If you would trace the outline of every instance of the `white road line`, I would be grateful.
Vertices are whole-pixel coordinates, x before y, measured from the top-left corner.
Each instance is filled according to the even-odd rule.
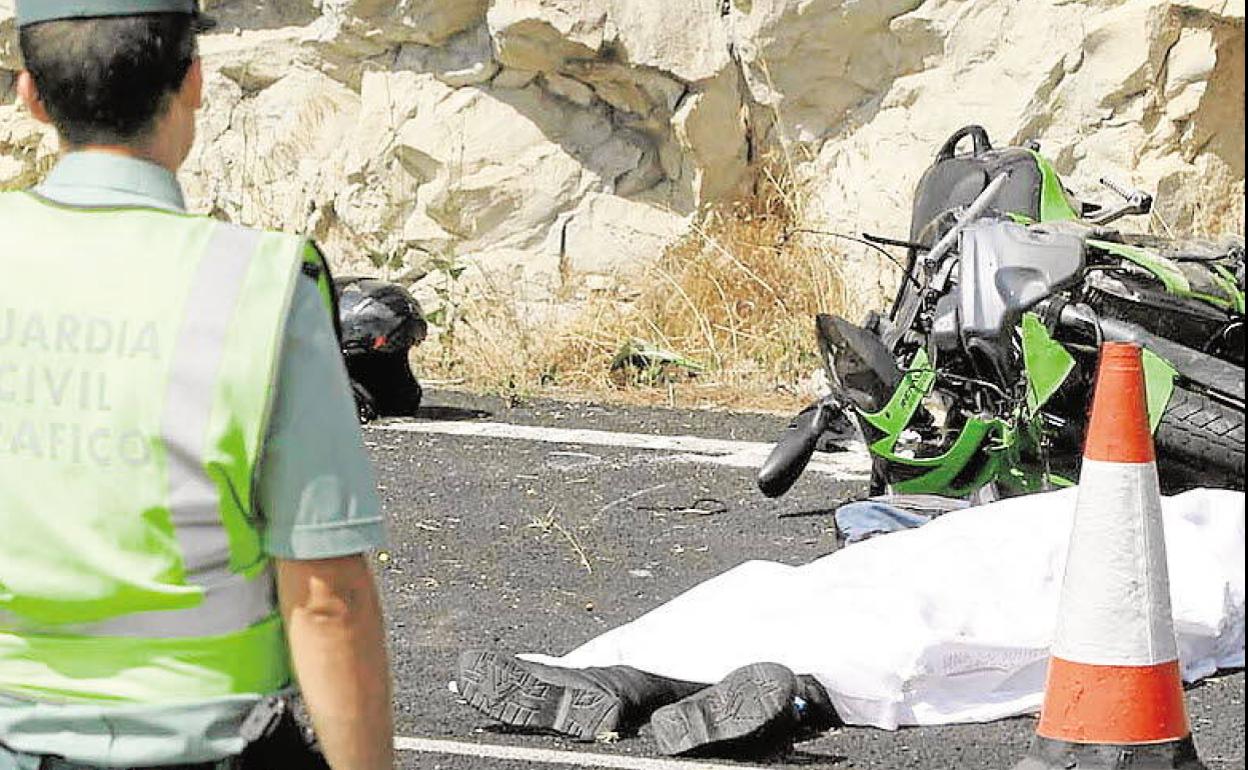
[[[558,428],[490,422],[436,422],[394,421],[374,425],[377,430],[471,437],[520,440],[568,445],[615,447],[680,453],[673,459],[701,463],[753,469],[760,467],[772,449],[772,445],[767,443],[714,439],[683,435],[669,436],[595,430]],[[840,453],[817,453],[807,469],[845,479],[865,479],[869,477],[870,463],[864,449],[860,445],[851,451]]]
[[[626,770],[747,770],[750,766],[736,764],[730,765],[606,754],[589,752],[563,751],[491,744],[403,737],[397,737],[395,741],[395,748],[400,751],[450,755],[559,765]]]
[[[562,444],[602,446],[724,455],[764,445],[752,442],[712,439],[690,436],[665,436],[583,429],[574,429],[519,425],[493,422],[454,422],[395,421],[376,424],[376,428],[381,430],[502,439],[510,439]]]
[[[807,466],[807,472],[817,472],[826,474],[842,480],[867,480],[870,476],[870,460],[863,449],[855,448],[850,451],[839,453],[816,453]],[[688,454],[678,455],[673,459],[700,463],[747,469],[758,469],[763,464],[773,448],[771,444],[764,444],[727,455]]]

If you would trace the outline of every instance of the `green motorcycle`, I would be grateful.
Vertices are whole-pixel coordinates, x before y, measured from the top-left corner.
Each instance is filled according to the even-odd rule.
[[[871,313],[861,326],[827,314],[815,319],[819,348],[833,392],[797,417],[758,474],[760,490],[772,497],[788,492],[821,442],[835,444],[856,427],[873,460],[872,493],[930,494],[989,499],[1070,485],[1077,475],[1099,347],[1105,341],[1131,341],[1143,347],[1148,403],[1164,490],[1169,493],[1196,486],[1244,487],[1244,247],[1240,239],[1219,244],[1126,234],[1108,226],[1124,216],[1150,213],[1152,198],[1102,180],[1123,200],[1113,207],[1077,202],[1036,146],[994,149],[982,127],[968,126],[949,138],[918,185],[909,241],[870,238],[875,245],[907,248],[906,272],[888,314]],[[957,151],[969,138],[970,152]]]

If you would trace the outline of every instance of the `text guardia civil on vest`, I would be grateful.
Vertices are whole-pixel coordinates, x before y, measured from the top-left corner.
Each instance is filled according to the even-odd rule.
[[[106,371],[89,366],[92,358],[100,357],[141,362],[160,362],[160,330],[154,321],[67,314],[50,316],[38,311],[27,311],[0,307],[0,454],[105,466],[120,463],[132,466],[145,465],[153,460],[148,438],[138,429],[115,430],[99,418],[113,409],[117,386]],[[56,419],[43,417],[51,413]]]

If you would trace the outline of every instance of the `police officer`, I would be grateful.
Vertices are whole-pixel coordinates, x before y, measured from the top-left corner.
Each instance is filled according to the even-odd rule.
[[[106,767],[315,768],[311,753],[299,758],[288,742],[297,731],[284,706],[296,675],[328,764],[336,770],[387,770],[393,763],[388,669],[378,597],[366,554],[383,543],[382,519],[334,332],[327,268],[307,239],[243,228],[186,213],[175,173],[191,149],[203,78],[195,36],[207,23],[193,0],[17,0],[17,18],[24,65],[16,87],[33,116],[56,127],[64,154],[43,183],[31,191],[0,193],[0,658],[0,767],[57,769]]]

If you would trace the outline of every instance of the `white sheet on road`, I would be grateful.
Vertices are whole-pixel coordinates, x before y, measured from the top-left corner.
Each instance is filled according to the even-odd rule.
[[[572,667],[626,664],[664,676],[713,683],[735,668],[752,662],[773,661],[820,678],[846,722],[884,728],[992,720],[1039,710],[1073,514],[1075,490],[1014,499],[949,514],[922,528],[873,538],[798,568],[754,560],[707,581],[637,620],[598,637],[563,658],[526,657]],[[1172,599],[1184,678],[1192,682],[1219,669],[1244,666],[1245,548],[1245,497],[1239,492],[1200,490],[1163,500]]]

